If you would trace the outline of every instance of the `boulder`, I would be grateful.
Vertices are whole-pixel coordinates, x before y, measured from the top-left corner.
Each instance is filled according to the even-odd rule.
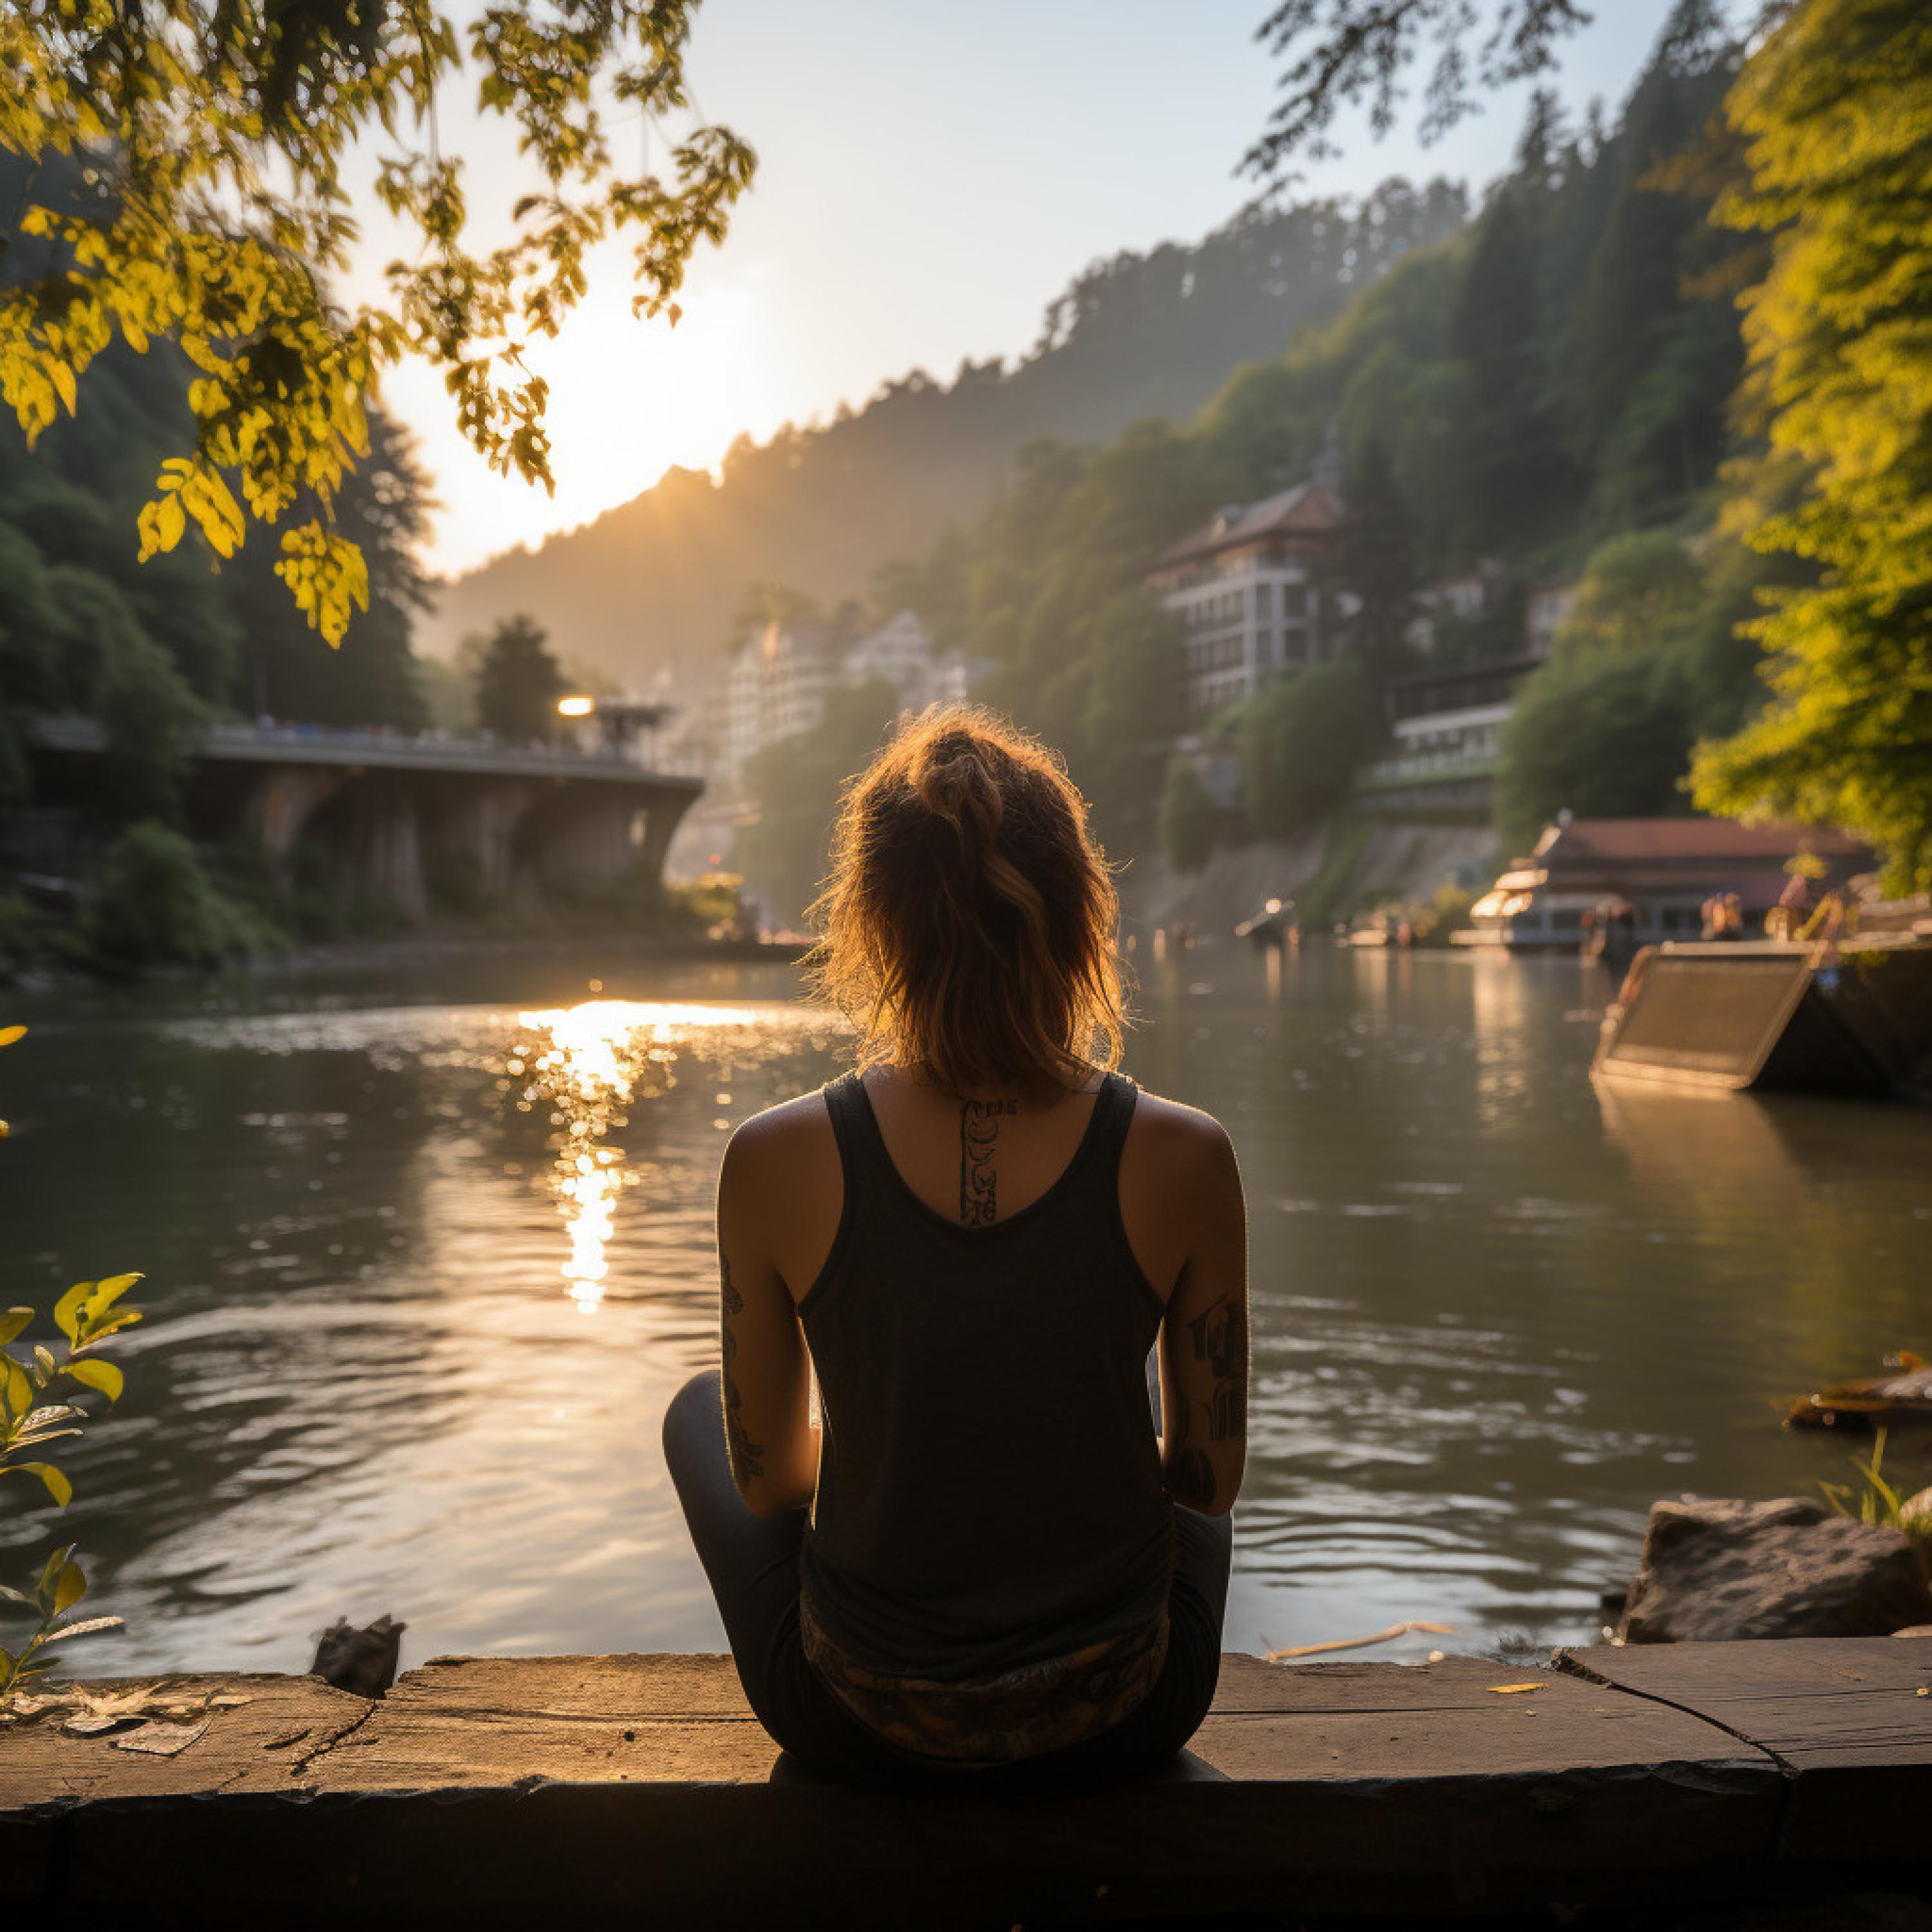
[[[1932,1553],[1932,1486],[1911,1496],[1900,1504],[1898,1512],[1900,1527],[1926,1551]]]
[[[1903,1627],[1932,1621],[1932,1588],[1914,1545],[1898,1530],[1863,1525],[1801,1497],[1759,1502],[1688,1498],[1653,1505],[1640,1573],[1630,1591],[1618,1634],[1627,1642],[1886,1635]]]

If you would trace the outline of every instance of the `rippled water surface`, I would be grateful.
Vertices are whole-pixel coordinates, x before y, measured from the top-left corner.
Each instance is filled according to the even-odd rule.
[[[127,1338],[129,1395],[69,1462],[80,1493],[64,1526],[93,1556],[96,1593],[130,1628],[91,1650],[92,1667],[299,1666],[323,1622],[390,1610],[410,1622],[405,1661],[442,1652],[722,1648],[722,1633],[675,1513],[656,1440],[668,1394],[716,1349],[710,1204],[726,1130],[746,1114],[838,1071],[842,1034],[777,969],[607,964],[602,988],[559,967],[472,963],[410,989],[274,982],[13,999],[33,1031],[0,1061],[6,1300],[46,1300],[70,1280],[141,1267],[150,1322]],[[1233,948],[1196,951],[1149,971],[1130,1071],[1222,1116],[1238,1143],[1252,1206],[1257,1336],[1250,1474],[1240,1508],[1230,1647],[1296,1645],[1420,1617],[1455,1623],[1466,1646],[1588,1634],[1601,1583],[1629,1568],[1651,1499],[1678,1492],[1773,1495],[1843,1474],[1847,1444],[1780,1433],[1778,1400],[1932,1339],[1932,1114],[1844,1104],[1594,1090],[1585,1073],[1605,985],[1575,962],[1312,952],[1276,970]],[[8,1574],[56,1531],[51,1510],[8,1516]],[[1904,1474],[1932,1480],[1928,1448],[1898,1443]]]

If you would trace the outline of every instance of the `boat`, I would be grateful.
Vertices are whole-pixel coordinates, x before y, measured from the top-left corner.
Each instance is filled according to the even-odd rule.
[[[1890,1426],[1903,1421],[1932,1422],[1932,1366],[1912,1352],[1901,1350],[1885,1358],[1885,1366],[1895,1372],[1888,1375],[1832,1384],[1794,1403],[1784,1419],[1786,1428],[1848,1427],[1854,1430]]]
[[[1910,929],[1806,943],[1775,940],[1665,944],[1640,951],[1605,1018],[1592,1066],[1592,1077],[1727,1089],[1799,1091],[1932,1101],[1932,938]]]

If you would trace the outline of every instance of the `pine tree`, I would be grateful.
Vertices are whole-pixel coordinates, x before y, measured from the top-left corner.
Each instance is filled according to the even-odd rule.
[[[1735,739],[1702,748],[1693,769],[1696,798],[1706,808],[1738,814],[1771,813],[1852,827],[1887,850],[1894,886],[1932,890],[1932,17],[1919,0],[1811,0],[1780,24],[1742,70],[1725,104],[1731,123],[1746,138],[1752,185],[1721,211],[1737,226],[1775,231],[1770,272],[1747,296],[1748,398],[1766,416],[1771,446],[1808,466],[1810,487],[1797,508],[1756,528],[1757,546],[1814,559],[1818,580],[1780,592],[1754,631],[1768,653],[1774,702]]]
[[[1507,186],[1495,199],[1483,220],[1450,331],[1450,347],[1468,372],[1473,416],[1469,428],[1463,539],[1473,549],[1494,548],[1547,530],[1571,494],[1564,464],[1542,407],[1535,378],[1540,341],[1535,250],[1514,193]]]
[[[516,615],[501,621],[490,637],[482,656],[476,677],[476,715],[482,728],[506,742],[519,744],[550,737],[556,727],[556,701],[564,688],[562,670],[548,645],[545,633],[526,616]]]
[[[1400,670],[1408,652],[1406,633],[1414,614],[1414,596],[1418,586],[1412,520],[1382,442],[1372,438],[1364,445],[1350,466],[1345,494],[1346,514],[1338,536],[1332,573],[1336,586],[1356,600],[1357,608],[1349,621],[1349,642],[1379,683]]]

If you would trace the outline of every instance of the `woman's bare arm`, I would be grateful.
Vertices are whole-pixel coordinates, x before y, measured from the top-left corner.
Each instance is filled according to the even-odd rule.
[[[1173,1500],[1207,1514],[1222,1514],[1232,1508],[1243,1480],[1246,1455],[1249,1337],[1246,1207],[1236,1156],[1225,1130],[1206,1115],[1192,1114],[1168,1153],[1167,1176],[1174,1201],[1184,1204],[1189,1232],[1185,1256],[1168,1304],[1160,1340],[1163,1419],[1161,1460]]]
[[[766,1169],[784,1158],[782,1134],[741,1130],[728,1148],[720,1177],[717,1216],[720,1274],[722,1378],[726,1432],[734,1478],[748,1505],[760,1516],[808,1502],[816,1486],[818,1436],[809,1426],[809,1361],[791,1292],[772,1256],[773,1209],[792,1189],[773,1186]]]

